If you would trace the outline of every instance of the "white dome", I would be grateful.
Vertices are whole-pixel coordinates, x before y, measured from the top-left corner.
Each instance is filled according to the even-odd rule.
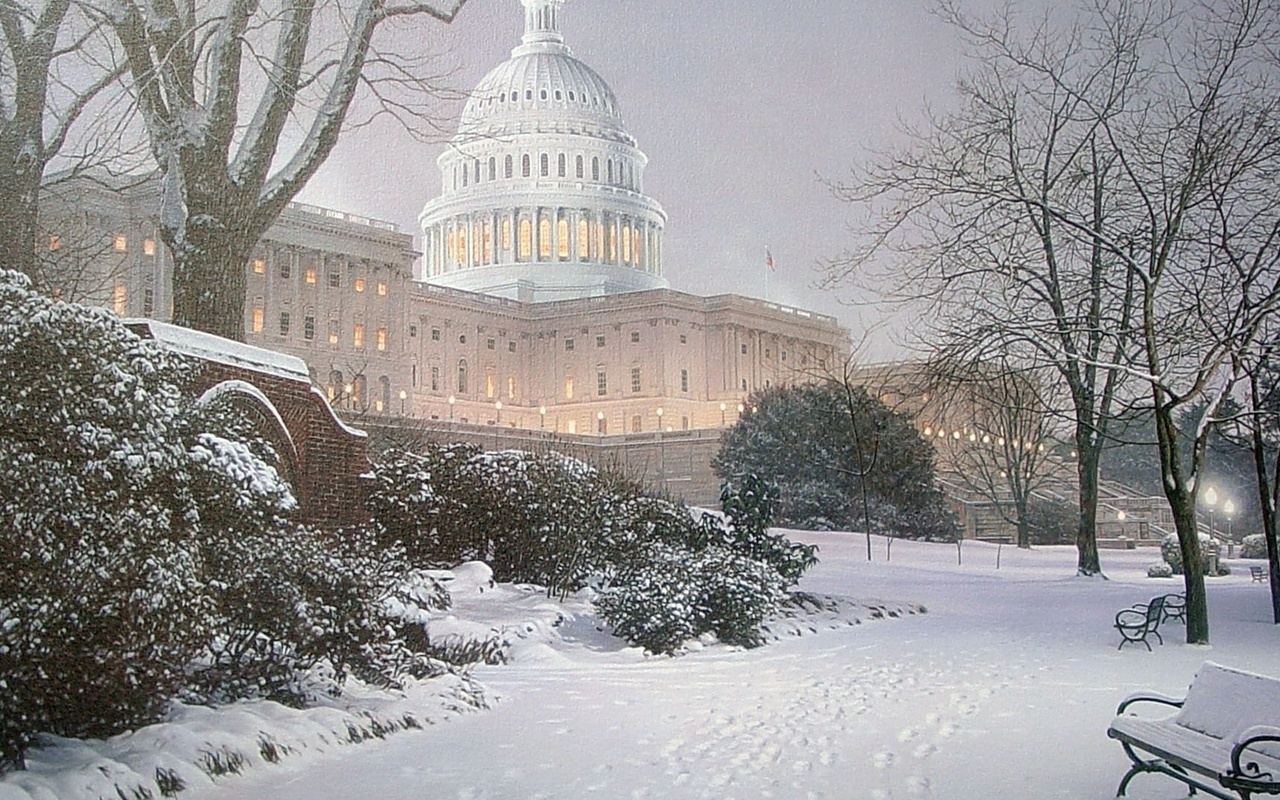
[[[642,193],[643,172],[648,160],[624,128],[614,92],[596,72],[573,56],[560,33],[557,17],[564,0],[523,0],[527,24],[521,45],[479,82],[464,109],[457,134],[437,160],[443,178],[440,196],[426,204],[421,215],[424,254],[421,278],[431,283],[537,301],[591,296],[668,286],[662,275],[662,239],[666,216],[657,202]]]

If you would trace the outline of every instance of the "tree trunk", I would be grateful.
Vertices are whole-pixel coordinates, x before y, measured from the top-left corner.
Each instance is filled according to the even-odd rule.
[[[1017,539],[1017,547],[1024,549],[1030,549],[1030,531],[1027,517],[1028,513],[1028,497],[1024,494],[1020,494],[1016,501]]]
[[[237,215],[236,210],[249,205],[233,197],[233,191],[229,188],[207,197],[195,197],[189,189],[186,201],[188,212],[180,230],[163,230],[174,259],[173,291],[175,324],[238,341],[245,341],[245,311],[247,286],[246,265],[263,227]]]
[[[1195,516],[1194,496],[1184,492],[1166,489],[1178,536],[1183,565],[1184,588],[1186,597],[1186,640],[1188,644],[1209,644],[1209,626],[1202,554],[1199,544],[1198,528]]]
[[[17,146],[0,146],[0,236],[0,268],[17,270],[29,276],[36,285],[36,289],[47,292],[51,287],[39,285],[41,276],[36,251],[37,211],[43,166],[35,159],[21,152],[22,142],[5,142],[0,136],[0,142]]]
[[[1084,576],[1097,576],[1102,574],[1097,541],[1097,515],[1099,480],[1100,446],[1088,441],[1091,432],[1082,428],[1077,428],[1077,474],[1079,486],[1079,524],[1076,541],[1078,555],[1077,574]]]

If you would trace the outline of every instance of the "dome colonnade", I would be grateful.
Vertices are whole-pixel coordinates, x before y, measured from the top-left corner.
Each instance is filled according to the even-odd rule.
[[[623,125],[615,94],[594,71],[572,56],[558,28],[561,0],[524,0],[527,26],[520,46],[478,84],[467,104],[452,144],[437,160],[442,174],[441,196],[427,203],[420,218],[423,234],[422,279],[435,284],[534,301],[558,300],[667,287],[663,274],[663,231],[667,217],[657,202],[643,194],[643,173],[647,160]]]

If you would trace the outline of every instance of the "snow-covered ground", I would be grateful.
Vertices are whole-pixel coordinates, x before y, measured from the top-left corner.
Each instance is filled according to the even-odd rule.
[[[1120,638],[1111,626],[1116,610],[1181,588],[1180,579],[1148,579],[1144,572],[1158,551],[1103,552],[1107,581],[1075,577],[1073,548],[1002,549],[980,544],[966,542],[960,567],[954,546],[897,541],[886,563],[884,540],[875,540],[874,561],[868,563],[862,535],[793,533],[795,538],[820,544],[821,563],[801,582],[804,590],[858,600],[810,618],[816,633],[794,620],[774,628],[779,640],[757,650],[699,647],[676,658],[652,658],[599,633],[579,602],[566,607],[567,620],[553,630],[537,621],[510,630],[509,664],[476,669],[475,676],[502,698],[491,709],[354,747],[314,750],[182,792],[190,800],[257,798],[632,798],[1111,798],[1129,763],[1118,745],[1104,734],[1119,700],[1143,688],[1180,696],[1203,660],[1280,676],[1280,629],[1270,624],[1268,590],[1249,578],[1246,562],[1228,562],[1236,574],[1209,580],[1212,647],[1187,647],[1179,624],[1168,627],[1164,646],[1115,648]],[[1182,785],[1160,775],[1137,777],[1129,789],[1134,800],[1171,800],[1187,795]],[[507,618],[546,619],[546,600],[499,587]],[[458,617],[492,612],[494,596],[459,600]]]

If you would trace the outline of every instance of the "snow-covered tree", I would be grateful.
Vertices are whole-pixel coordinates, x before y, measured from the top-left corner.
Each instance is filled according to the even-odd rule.
[[[725,435],[713,464],[721,480],[735,480],[744,475],[755,474],[780,488],[777,517],[782,524],[805,527],[854,527],[882,531],[889,522],[910,523],[894,529],[901,535],[951,540],[955,526],[943,504],[942,495],[934,486],[934,452],[904,416],[892,411],[861,388],[837,382],[768,388],[753,394],[748,403],[751,408]],[[864,487],[868,498],[867,504],[861,503]]]
[[[193,542],[199,513],[189,486],[181,366],[166,350],[129,332],[110,313],[53,301],[32,292],[28,278],[9,271],[0,275],[0,529],[0,714],[0,766],[20,765],[30,734],[41,730],[69,736],[105,736],[156,719],[183,682],[183,668],[207,638],[206,618],[211,609],[201,588],[201,565]]]
[[[159,228],[174,260],[174,322],[242,341],[246,262],[260,237],[331,153],[363,87],[377,112],[404,115],[437,91],[423,75],[427,68],[406,55],[428,38],[420,31],[392,29],[429,19],[450,23],[467,0],[444,0],[440,3],[378,0],[283,0],[267,3],[239,0],[198,3],[121,1],[106,8],[128,61],[133,90],[164,182]],[[430,127],[420,115],[412,117],[415,124]]]
[[[74,0],[38,0],[34,2],[11,2],[0,2],[0,268],[19,270],[34,279],[41,290],[49,290],[54,282],[41,280],[44,275],[42,254],[49,254],[51,242],[38,240],[38,209],[42,185],[52,162],[62,157],[64,171],[78,171],[103,163],[100,138],[94,139],[88,153],[72,146],[72,131],[88,107],[124,73],[123,62],[101,19],[84,3]],[[99,121],[128,117],[119,113],[99,116]]]

